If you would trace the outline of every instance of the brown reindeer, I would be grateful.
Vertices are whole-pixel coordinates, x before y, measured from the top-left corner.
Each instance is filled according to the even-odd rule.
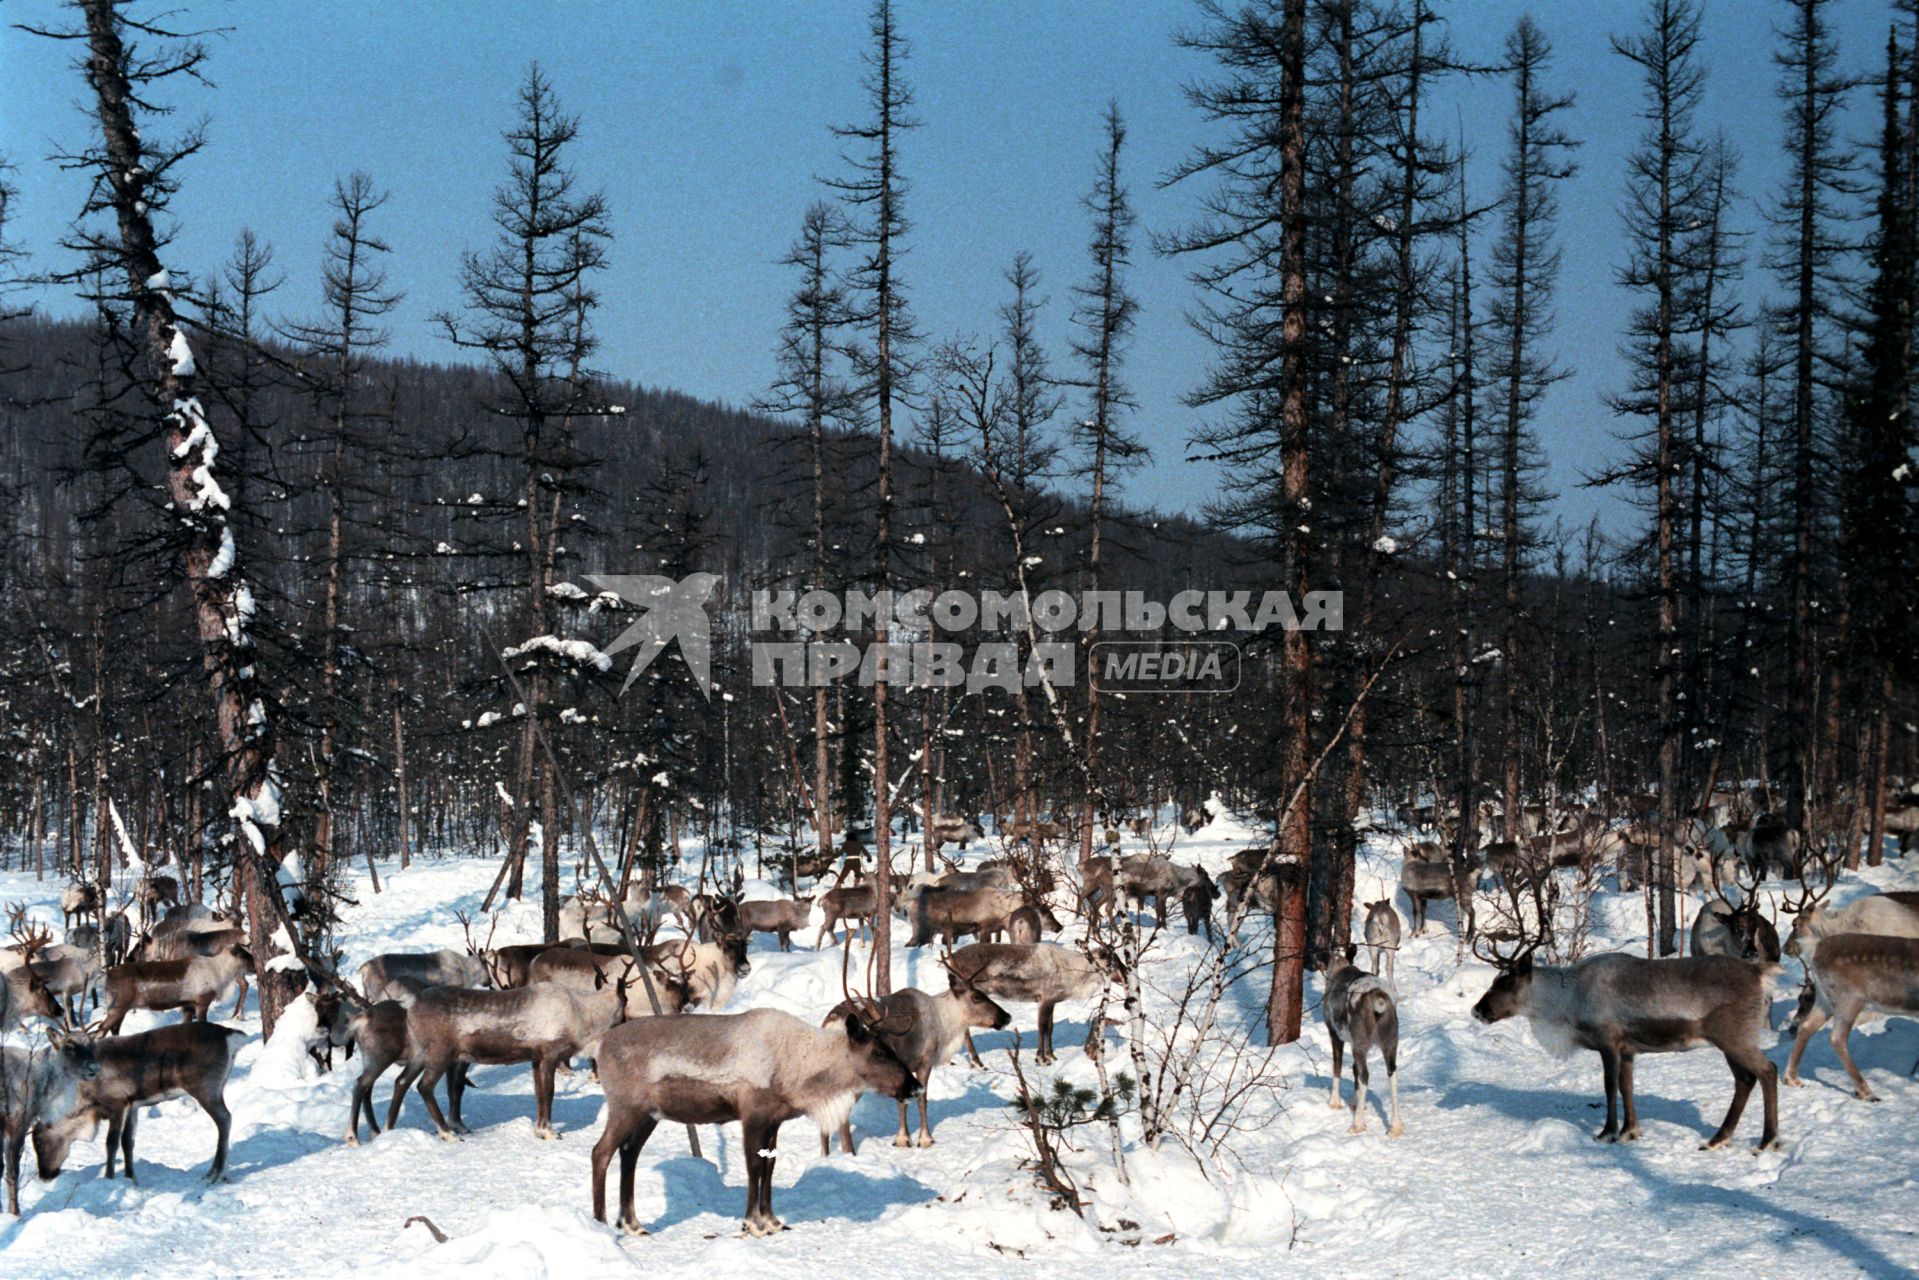
[[[951,1060],[973,1028],[1001,1029],[1010,1023],[1009,1013],[958,975],[949,973],[948,991],[935,995],[909,988],[869,1001],[849,997],[829,1012],[823,1025],[843,1024],[859,1015],[873,1018],[872,1029],[910,1069],[917,1084],[920,1119],[918,1145],[923,1148],[933,1146],[927,1090],[933,1070]],[[900,1148],[914,1145],[909,1132],[907,1099],[898,1098],[898,1128],[893,1145]],[[842,1122],[839,1129],[842,1151],[852,1155],[856,1150],[849,1119]],[[830,1137],[821,1133],[822,1156],[830,1153]]]
[[[1343,1109],[1340,1075],[1344,1048],[1351,1044],[1355,1092],[1352,1124],[1347,1132],[1357,1134],[1365,1130],[1366,1096],[1369,1080],[1367,1059],[1372,1048],[1377,1045],[1386,1068],[1391,1100],[1390,1137],[1403,1136],[1397,1087],[1398,1018],[1393,995],[1384,982],[1351,963],[1357,947],[1348,945],[1346,963],[1329,969],[1322,1001],[1322,1014],[1330,1037],[1332,1058],[1330,1108]]]
[[[955,951],[946,962],[951,975],[986,994],[1004,1000],[1038,1004],[1038,1044],[1035,1060],[1044,1065],[1054,1061],[1053,1021],[1056,1005],[1065,1000],[1087,998],[1099,993],[1112,978],[1111,972],[1080,952],[1055,944],[976,943]],[[1100,1029],[1097,1023],[1090,1030],[1087,1045],[1088,1054],[1096,1054]],[[968,1034],[966,1041],[973,1062],[980,1062]]]
[[[809,898],[747,901],[740,902],[737,909],[740,928],[747,933],[759,932],[776,934],[780,951],[791,951],[791,934],[807,927],[813,901]]]
[[[407,1061],[395,1090],[398,1097],[415,1084],[441,1139],[454,1142],[467,1131],[460,1112],[466,1082],[464,1073],[452,1071],[456,1064],[532,1064],[536,1098],[536,1134],[544,1139],[558,1137],[550,1123],[555,1078],[559,1067],[577,1055],[600,1059],[599,1044],[606,1031],[629,1017],[627,985],[615,982],[589,995],[555,983],[536,981],[524,989],[504,991],[440,986],[422,991],[407,1013]],[[448,1079],[449,1112],[442,1113],[432,1089],[443,1075]],[[397,1118],[398,1107],[389,1112],[389,1129]]]
[[[632,1201],[638,1154],[662,1119],[690,1124],[741,1123],[747,1172],[745,1233],[762,1237],[785,1229],[770,1205],[778,1130],[785,1121],[807,1114],[825,1137],[841,1125],[861,1092],[872,1090],[905,1099],[919,1087],[911,1070],[872,1028],[877,1018],[868,1011],[853,1015],[838,1029],[818,1029],[778,1009],[758,1009],[739,1014],[670,1019],[641,1019],[610,1030],[600,1045],[601,1074],[607,1097],[607,1123],[592,1152],[592,1196],[595,1219],[606,1222],[606,1172],[616,1150],[620,1156],[620,1227],[631,1234],[644,1234]]]
[[[238,985],[254,967],[253,955],[236,941],[215,954],[182,959],[126,963],[108,968],[104,977],[108,1004],[102,1027],[109,1036],[117,1034],[127,1014],[136,1008],[162,1012],[179,1008],[187,1014],[182,1021],[206,1021],[212,1004]]]
[[[121,1156],[127,1180],[134,1181],[134,1136],[140,1106],[185,1094],[195,1099],[217,1126],[217,1145],[207,1182],[216,1183],[224,1180],[232,1118],[224,1102],[224,1090],[235,1054],[246,1033],[238,1029],[201,1021],[167,1025],[136,1035],[108,1037],[94,1042],[94,1052],[100,1068],[97,1078],[80,1086],[78,1107],[60,1123],[39,1126],[33,1133],[39,1176],[48,1181],[58,1175],[75,1135],[92,1135],[101,1119],[108,1121],[104,1176],[113,1178],[116,1149]]]
[[[329,1045],[359,1051],[362,1065],[352,1095],[346,1145],[359,1146],[359,1117],[364,1113],[371,1137],[381,1133],[371,1098],[376,1082],[391,1066],[405,1058],[408,1007],[392,999],[370,1004],[350,993],[332,989],[315,996],[316,1020]],[[388,1128],[392,1126],[403,1101],[403,1091],[396,1085],[389,1107]],[[465,1073],[465,1063],[453,1069]]]
[[[8,1212],[17,1217],[20,1213],[18,1193],[20,1166],[29,1134],[40,1126],[60,1121],[78,1106],[78,1089],[99,1075],[100,1067],[90,1041],[83,1035],[68,1036],[51,1030],[46,1047],[0,1046],[0,1154],[4,1159]]]
[[[246,932],[235,925],[217,925],[218,916],[194,923],[205,927],[191,927],[165,932],[151,932],[134,947],[129,958],[135,962],[178,960],[215,956],[236,945],[245,945]],[[235,1001],[231,1017],[237,1020],[242,1018],[249,988],[248,975],[243,972],[237,979]]]
[[[1777,1071],[1758,1045],[1759,1033],[1766,1021],[1771,975],[1777,968],[1716,956],[1653,961],[1618,953],[1596,955],[1569,967],[1534,966],[1529,950],[1514,959],[1493,954],[1501,973],[1472,1011],[1478,1021],[1494,1023],[1516,1015],[1527,1017],[1540,1044],[1561,1057],[1580,1047],[1600,1054],[1607,1108],[1606,1123],[1595,1137],[1602,1141],[1632,1141],[1640,1136],[1633,1090],[1635,1058],[1640,1054],[1684,1051],[1709,1042],[1723,1053],[1735,1079],[1733,1099],[1721,1127],[1704,1146],[1716,1149],[1734,1134],[1755,1081],[1762,1087],[1765,1119],[1759,1149],[1771,1147],[1778,1138]],[[1615,1114],[1617,1101],[1623,1100],[1623,1127]]]
[[[1821,937],[1807,954],[1796,937],[1790,946],[1804,958],[1816,992],[1815,1007],[1801,1020],[1783,1077],[1789,1086],[1802,1086],[1798,1067],[1811,1036],[1830,1022],[1829,1041],[1853,1084],[1855,1096],[1865,1101],[1879,1101],[1849,1053],[1850,1032],[1864,1013],[1873,1012],[1919,1017],[1919,939],[1875,934],[1843,933]]]

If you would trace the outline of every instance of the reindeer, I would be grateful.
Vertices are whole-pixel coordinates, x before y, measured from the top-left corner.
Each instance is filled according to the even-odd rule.
[[[1141,906],[1148,896],[1154,899],[1156,926],[1165,927],[1168,900],[1182,898],[1186,888],[1200,885],[1212,886],[1211,877],[1200,867],[1175,864],[1162,854],[1132,855],[1120,861],[1119,868],[1119,886],[1122,893]],[[1197,928],[1189,922],[1189,933],[1196,932]]]
[[[1595,955],[1568,967],[1534,966],[1530,947],[1515,957],[1474,951],[1498,966],[1499,976],[1473,1008],[1474,1018],[1489,1025],[1516,1015],[1529,1018],[1535,1038],[1550,1052],[1562,1058],[1578,1047],[1596,1051],[1601,1058],[1607,1114],[1596,1141],[1633,1141],[1640,1136],[1633,1090],[1635,1059],[1641,1053],[1681,1052],[1709,1042],[1723,1053],[1736,1081],[1732,1101],[1720,1128],[1705,1145],[1708,1150],[1726,1144],[1735,1131],[1755,1082],[1763,1089],[1764,1121],[1759,1150],[1777,1142],[1777,1070],[1759,1047],[1758,1036],[1766,1021],[1771,977],[1778,969],[1715,955],[1654,961],[1617,953]],[[1617,1122],[1616,1105],[1623,1098],[1624,1127]]]
[[[1043,902],[1027,901],[1006,916],[993,932],[1005,935],[1006,940],[1015,943],[1036,943],[1042,941],[1045,933],[1058,933],[1063,925]]]
[[[741,929],[745,933],[764,932],[776,934],[780,951],[791,951],[791,934],[806,927],[810,918],[812,898],[797,898],[750,901],[744,901],[738,904],[738,916]]]
[[[816,940],[816,949],[837,941],[836,934],[841,921],[848,922],[849,930],[856,925],[864,938],[877,912],[877,888],[869,883],[850,886],[833,888],[820,895],[818,901],[823,913],[823,922]]]
[[[1381,900],[1368,905],[1363,927],[1364,937],[1370,953],[1371,974],[1380,974],[1382,958],[1389,983],[1393,980],[1396,954],[1401,938],[1400,919],[1390,900]]]
[[[927,828],[927,841],[936,851],[949,843],[956,843],[961,850],[965,850],[971,842],[983,839],[980,829],[975,822],[955,816],[943,815],[932,819]]]
[[[1843,932],[1820,937],[1807,953],[1796,932],[1788,948],[1804,958],[1816,992],[1815,1006],[1800,1023],[1783,1078],[1788,1086],[1803,1086],[1798,1067],[1811,1035],[1830,1022],[1830,1044],[1853,1084],[1856,1097],[1869,1102],[1879,1100],[1849,1054],[1849,1037],[1856,1022],[1867,1012],[1919,1016],[1919,938]]]
[[[407,1003],[419,989],[432,986],[485,987],[491,985],[492,975],[487,962],[475,954],[443,949],[427,953],[384,953],[369,960],[358,970],[358,986],[370,1002],[394,998]]]
[[[106,969],[107,1010],[102,1025],[108,1035],[117,1035],[127,1014],[136,1008],[162,1012],[178,1008],[187,1014],[183,1021],[206,1021],[210,1007],[254,969],[254,956],[237,941],[215,954],[184,959],[126,963]]]
[[[155,919],[161,905],[173,906],[179,904],[179,885],[176,877],[164,875],[149,875],[141,878],[136,884],[135,899],[138,905],[138,916],[143,928],[150,926]]]
[[[0,1035],[24,1025],[29,1018],[37,1016],[56,1021],[62,1018],[62,1009],[42,978],[34,969],[32,962],[50,946],[51,932],[49,926],[28,924],[24,904],[14,904],[8,908],[9,932],[15,943],[8,953],[18,958],[16,963],[0,971]]]
[[[108,1122],[104,1175],[112,1179],[117,1148],[129,1183],[133,1182],[135,1129],[140,1107],[184,1095],[194,1098],[217,1126],[217,1145],[207,1182],[224,1181],[232,1117],[224,1102],[224,1090],[237,1049],[247,1033],[235,1028],[201,1021],[167,1025],[136,1035],[106,1037],[93,1044],[99,1068],[97,1077],[80,1085],[78,1105],[64,1120],[36,1128],[33,1134],[39,1177],[49,1181],[58,1175],[75,1136],[83,1133],[90,1138],[102,1118]]]
[[[452,1071],[456,1063],[489,1064],[532,1063],[536,1096],[536,1135],[547,1140],[559,1137],[550,1124],[555,1075],[561,1065],[578,1055],[601,1060],[600,1042],[610,1028],[629,1018],[628,987],[624,981],[607,984],[590,995],[553,982],[535,982],[525,988],[507,991],[441,986],[422,991],[407,1011],[407,1060],[395,1089],[400,1098],[415,1084],[441,1139],[452,1142],[468,1131],[460,1114],[466,1074]],[[432,1089],[442,1076],[447,1076],[450,1122],[439,1106]],[[389,1129],[399,1114],[397,1104],[389,1113]]]
[[[918,1145],[923,1148],[934,1145],[928,1114],[928,1089],[933,1069],[949,1062],[973,1029],[1002,1029],[1010,1023],[1010,1014],[961,977],[949,972],[948,991],[935,995],[909,988],[866,1002],[850,997],[831,1010],[822,1025],[844,1024],[867,1008],[876,1019],[871,1028],[908,1067],[917,1083],[920,1118]],[[898,1129],[893,1146],[913,1146],[908,1123],[908,1102],[898,1098]],[[850,1155],[856,1152],[849,1119],[842,1121],[839,1131],[842,1150]],[[821,1132],[822,1156],[830,1154],[830,1138]]]
[[[1721,896],[1716,896],[1706,902],[1695,918],[1691,934],[1691,949],[1695,956],[1718,955],[1773,964],[1780,962],[1782,950],[1776,927],[1762,915],[1756,898],[1749,898],[1735,909]]]
[[[1455,899],[1459,891],[1452,866],[1442,863],[1407,861],[1402,866],[1400,887],[1411,904],[1412,936],[1422,936],[1426,925],[1430,902]]]
[[[100,919],[101,905],[101,892],[97,884],[82,881],[70,884],[62,891],[61,906],[64,918],[63,928],[70,931],[76,918],[92,917],[97,925]]]
[[[1180,900],[1189,936],[1195,936],[1203,926],[1209,943],[1214,941],[1212,922],[1212,906],[1221,894],[1220,887],[1204,869],[1196,866],[1192,870],[1198,874],[1180,890]]]
[[[41,1126],[61,1120],[77,1107],[79,1086],[96,1078],[101,1070],[89,1039],[49,1030],[46,1048],[11,1045],[0,1048],[0,1154],[4,1159],[8,1212],[17,1217],[21,1214],[18,1195],[20,1167],[29,1134]]]
[[[723,935],[716,942],[668,941],[654,944],[647,953],[652,963],[681,989],[685,1002],[712,1011],[723,1009],[730,1002],[739,981],[751,972],[746,937],[740,934]]]
[[[1083,953],[1055,944],[976,943],[955,951],[946,961],[950,975],[992,997],[1038,1005],[1038,1046],[1035,1060],[1043,1065],[1054,1062],[1053,1023],[1055,1006],[1063,1000],[1088,998],[1100,992],[1114,975]],[[1096,1054],[1100,1029],[1096,1022],[1089,1032],[1087,1047],[1089,1055]],[[977,1066],[981,1062],[968,1034],[966,1040],[970,1058]]]
[[[371,1137],[382,1132],[375,1115],[371,1094],[379,1078],[395,1063],[405,1058],[408,1007],[392,999],[369,1004],[351,993],[332,989],[315,997],[316,1020],[329,1046],[359,1050],[362,1066],[353,1090],[345,1145],[359,1146],[359,1118],[364,1112]],[[396,1085],[389,1107],[388,1128],[392,1127],[404,1098],[403,1091]],[[458,1064],[453,1070],[465,1073],[465,1064]]]
[[[104,969],[101,959],[97,954],[69,945],[61,948],[49,948],[46,957],[29,961],[28,967],[46,989],[65,1005],[66,1022],[77,1024],[90,993],[97,1008]]]
[[[1342,1058],[1346,1044],[1352,1045],[1355,1092],[1352,1123],[1348,1132],[1355,1135],[1365,1130],[1366,1093],[1369,1081],[1367,1057],[1376,1044],[1386,1067],[1391,1099],[1390,1137],[1403,1137],[1397,1088],[1398,1021],[1395,1000],[1386,985],[1351,962],[1358,948],[1349,944],[1345,963],[1328,973],[1322,1000],[1322,1012],[1331,1043],[1332,1062],[1329,1107],[1342,1110],[1341,1085]]]
[[[607,1123],[592,1152],[592,1194],[595,1219],[605,1223],[606,1172],[616,1149],[620,1156],[620,1228],[631,1234],[644,1234],[632,1201],[638,1155],[661,1119],[702,1125],[740,1121],[747,1168],[745,1233],[762,1237],[785,1229],[770,1207],[778,1129],[786,1120],[809,1115],[824,1138],[843,1124],[860,1092],[875,1090],[903,1100],[919,1089],[912,1070],[873,1028],[880,1017],[864,1008],[835,1029],[816,1029],[790,1014],[771,1008],[742,1013],[686,1019],[640,1019],[607,1032],[599,1050],[607,1103]]]
[[[206,927],[188,927],[163,934],[149,933],[132,951],[130,961],[137,962],[169,961],[215,956],[236,945],[246,945],[246,933],[236,926],[218,926],[213,923],[218,917],[192,922]],[[248,989],[247,974],[243,971],[237,980],[235,1002],[231,1017],[238,1021],[243,1015]]]
[[[949,946],[956,937],[968,934],[983,935],[998,929],[1011,914],[1027,902],[1026,895],[1017,889],[996,886],[963,888],[936,886],[921,892],[912,909],[914,928],[908,945],[917,947],[930,943],[936,934]]]

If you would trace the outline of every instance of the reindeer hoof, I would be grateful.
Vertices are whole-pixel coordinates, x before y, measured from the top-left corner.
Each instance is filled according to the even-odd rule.
[[[1635,1125],[1629,1128],[1624,1129],[1618,1134],[1617,1141],[1622,1142],[1629,1142],[1638,1140],[1641,1135],[1641,1129]]]
[[[462,1141],[461,1136],[451,1129],[444,1129],[439,1131],[438,1135],[442,1141],[453,1143],[458,1143]]]
[[[912,1145],[912,1141],[910,1137],[907,1133],[901,1132],[896,1135],[893,1144],[897,1148],[907,1148]]]
[[[360,1146],[360,1141],[356,1134],[349,1134],[344,1139],[345,1146],[354,1147]]]
[[[1388,1131],[1389,1136],[1393,1138],[1400,1138],[1404,1136],[1404,1132],[1403,1124],[1395,1122]]]
[[[1617,1132],[1616,1128],[1609,1126],[1604,1128],[1594,1135],[1595,1142],[1612,1142],[1617,1140]]]
[[[561,1136],[558,1132],[548,1127],[536,1127],[535,1131],[535,1135],[542,1140],[559,1140]]]
[[[1345,1105],[1339,1098],[1329,1098],[1326,1104],[1329,1110],[1345,1110]]]
[[[1855,1097],[1863,1101],[1875,1103],[1881,1101],[1880,1097],[1868,1089],[1855,1090]]]
[[[1786,1075],[1781,1077],[1781,1082],[1789,1087],[1798,1088],[1805,1087],[1805,1083],[1802,1078],[1796,1074]]]
[[[620,1225],[620,1230],[623,1235],[630,1236],[645,1236],[650,1234],[646,1228],[636,1221],[623,1221]]]
[[[930,1134],[923,1134],[918,1138],[917,1145],[921,1148],[931,1148],[934,1144],[934,1140]]]
[[[1350,1135],[1355,1135],[1365,1133],[1365,1127],[1362,1123],[1355,1121],[1346,1132]]]

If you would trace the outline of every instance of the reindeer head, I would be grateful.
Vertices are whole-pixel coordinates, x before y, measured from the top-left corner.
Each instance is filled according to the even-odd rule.
[[[949,992],[959,1001],[968,1026],[989,1029],[1002,1029],[1011,1023],[1010,1014],[979,989],[970,978],[962,974],[952,966],[949,959],[943,957],[941,961],[949,976]]]
[[[1473,1018],[1484,1023],[1495,1023],[1525,1012],[1530,1006],[1530,990],[1534,974],[1533,955],[1538,943],[1522,936],[1505,933],[1491,933],[1474,941],[1473,950],[1477,957],[1495,966],[1499,972],[1492,985],[1473,1007]]]
[[[912,1097],[920,1090],[916,1077],[879,1031],[883,1019],[879,1008],[869,999],[856,997],[845,1021],[845,1033],[856,1075],[866,1088],[902,1100]]]

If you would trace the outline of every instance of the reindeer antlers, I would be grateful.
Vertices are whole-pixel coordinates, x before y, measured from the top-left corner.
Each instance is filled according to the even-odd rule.
[[[29,960],[52,942],[51,927],[45,924],[32,924],[26,920],[26,907],[24,903],[14,903],[6,907],[9,934],[25,957]]]
[[[1539,945],[1539,939],[1529,939],[1521,932],[1510,930],[1481,931],[1470,944],[1475,957],[1503,972],[1510,971],[1529,959]]]

